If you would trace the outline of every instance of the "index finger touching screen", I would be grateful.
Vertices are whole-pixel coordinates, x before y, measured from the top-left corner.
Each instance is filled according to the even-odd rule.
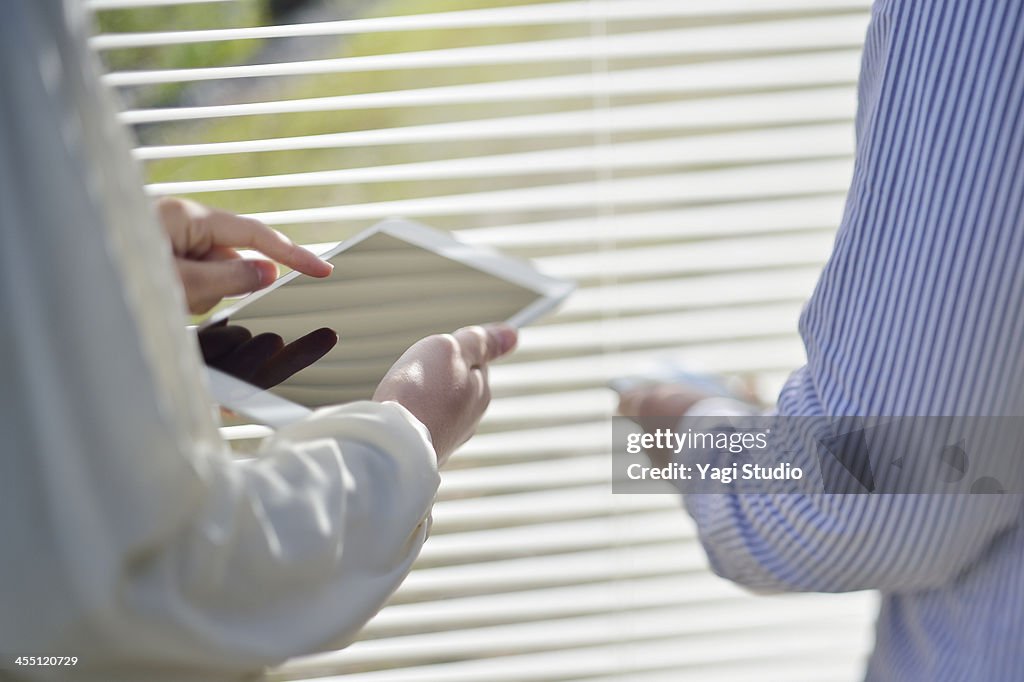
[[[507,322],[520,327],[553,308],[571,293],[573,284],[541,275],[526,263],[486,249],[465,245],[445,234],[408,221],[389,220],[323,254],[335,266],[331,275],[320,280],[294,273],[282,278],[275,286],[251,296],[211,318],[204,326],[212,326],[230,315],[232,325],[243,325],[254,337],[266,333],[278,334],[287,345],[320,328],[335,330],[340,340],[323,358],[287,378],[271,390],[277,395],[310,408],[371,398],[379,381],[406,349],[421,338],[487,322]]]

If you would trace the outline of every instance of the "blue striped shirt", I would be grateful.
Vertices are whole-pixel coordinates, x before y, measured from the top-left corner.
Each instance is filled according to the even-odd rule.
[[[1024,146],[1024,4],[1016,0],[881,0],[874,5],[862,62],[854,175],[833,251],[799,325],[809,362],[790,377],[777,402],[780,415],[1024,415],[1024,170],[1021,151]],[[995,681],[1024,679],[1024,506],[1020,495],[736,495],[690,495],[686,500],[716,573],[758,589],[797,591],[881,590],[883,599],[866,679],[891,681]],[[801,452],[805,467],[815,470],[815,453]]]

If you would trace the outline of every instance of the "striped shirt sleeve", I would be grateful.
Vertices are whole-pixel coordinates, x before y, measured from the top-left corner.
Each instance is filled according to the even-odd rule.
[[[864,53],[860,83],[855,170],[835,248],[801,317],[800,328],[809,361],[789,379],[777,402],[780,416],[1024,415],[1024,231],[1024,169],[1022,165],[1024,84],[1022,4],[1015,2],[886,0],[875,4]],[[862,589],[908,590],[940,586],[969,568],[998,534],[1019,522],[1022,501],[1015,495],[736,495],[690,495],[686,500],[716,572],[757,589],[835,591]],[[815,453],[799,452],[804,465],[816,471]]]

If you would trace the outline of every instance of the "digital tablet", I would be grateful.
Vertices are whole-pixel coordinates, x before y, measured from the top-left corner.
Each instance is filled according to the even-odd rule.
[[[215,399],[223,406],[256,421],[277,427],[290,419],[279,415],[302,415],[304,409],[371,398],[383,375],[409,346],[427,335],[450,332],[464,326],[503,321],[520,328],[552,310],[570,294],[575,284],[540,274],[528,262],[510,257],[489,248],[464,244],[446,233],[403,219],[388,219],[321,254],[335,266],[331,276],[316,279],[293,271],[269,286],[212,315],[200,328],[228,321],[244,327],[254,335],[272,331],[288,343],[325,326],[337,332],[340,341],[324,357],[260,396],[258,390],[215,374],[211,386]],[[276,405],[278,411],[268,416],[266,405]],[[287,410],[289,402],[303,409]]]

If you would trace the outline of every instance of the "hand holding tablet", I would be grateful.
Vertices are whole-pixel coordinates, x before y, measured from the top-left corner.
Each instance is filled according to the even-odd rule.
[[[394,401],[406,407],[429,431],[440,464],[473,434],[490,400],[488,377],[489,363],[512,351],[517,343],[517,331],[504,323],[461,328],[452,334],[429,336],[419,341],[407,350],[390,369],[374,393],[373,399],[377,401]]]
[[[204,331],[230,317],[231,324],[244,326],[257,338],[262,334],[276,334],[286,345],[324,327],[336,331],[341,339],[323,358],[288,378],[272,390],[272,396],[309,408],[372,398],[385,375],[412,345],[430,336],[490,322],[505,322],[516,329],[554,308],[572,292],[573,284],[541,275],[527,263],[484,248],[466,245],[445,234],[408,221],[391,219],[332,248],[322,256],[335,267],[328,277],[316,279],[293,272],[213,316],[203,327]],[[239,392],[219,396],[214,385],[215,397],[225,407],[267,424],[267,419],[230,400]]]

